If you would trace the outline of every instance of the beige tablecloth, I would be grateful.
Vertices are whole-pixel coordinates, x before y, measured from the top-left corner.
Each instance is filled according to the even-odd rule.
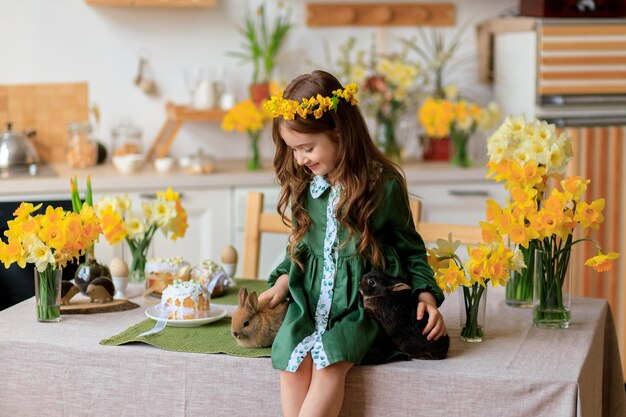
[[[376,366],[355,367],[349,374],[342,417],[473,416],[540,416],[625,417],[626,413],[623,379],[613,319],[604,299],[573,299],[571,328],[566,330],[546,330],[534,328],[531,323],[531,311],[506,307],[502,292],[489,290],[486,340],[475,345],[459,341],[458,300],[454,297],[446,301],[442,309],[451,337],[449,358],[442,361],[405,361]],[[272,369],[269,358],[241,358],[224,355],[185,353],[165,351],[143,344],[102,347],[98,342],[144,319],[144,308],[116,313],[64,316],[61,323],[45,324],[36,322],[34,300],[30,299],[0,313],[0,416],[35,416],[162,417],[192,416],[232,417],[236,416],[275,417],[280,415],[278,372]]]

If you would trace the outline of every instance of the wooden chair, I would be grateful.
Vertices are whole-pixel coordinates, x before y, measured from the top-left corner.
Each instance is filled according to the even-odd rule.
[[[249,192],[247,198],[246,219],[244,229],[243,268],[243,277],[258,279],[261,237],[262,233],[290,234],[291,230],[290,226],[284,224],[280,215],[274,212],[263,212],[264,195],[260,192]],[[421,214],[421,203],[416,200],[410,200],[410,208],[416,228],[422,237],[425,243],[435,243],[438,238],[447,238],[448,233],[452,232],[454,240],[460,240],[462,244],[472,244],[483,241],[480,227],[474,226],[419,222]]]
[[[291,230],[290,226],[284,224],[280,214],[273,212],[263,212],[264,195],[260,192],[249,192],[247,198],[246,219],[244,229],[243,270],[243,277],[258,279],[259,262],[261,237],[262,233],[290,234]]]
[[[440,238],[446,239],[449,233],[452,233],[453,240],[458,240],[463,244],[474,244],[483,241],[482,236],[481,228],[477,226],[421,222],[420,220],[421,214],[421,203],[417,200],[410,200],[410,207],[413,219],[416,229],[426,244],[435,242]]]

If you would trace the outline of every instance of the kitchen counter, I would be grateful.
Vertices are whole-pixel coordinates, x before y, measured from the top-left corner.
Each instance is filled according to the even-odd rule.
[[[189,174],[181,168],[175,168],[172,172],[165,174],[157,173],[152,166],[147,164],[134,174],[123,174],[116,170],[110,163],[86,169],[74,169],[64,164],[50,165],[55,176],[24,177],[0,179],[0,200],[4,200],[34,196],[41,197],[69,193],[69,179],[75,175],[80,179],[91,176],[94,191],[99,193],[120,192],[139,189],[148,190],[162,189],[167,186],[190,189],[199,188],[247,187],[274,186],[274,174],[271,167],[271,161],[264,161],[265,169],[253,172],[245,171],[245,161],[241,160],[219,161],[216,172],[208,174]],[[477,166],[466,169],[456,168],[445,162],[410,162],[403,165],[408,182],[415,184],[426,183],[431,184],[441,182],[449,183],[456,182],[460,184],[468,182],[484,181],[487,171],[484,166]]]

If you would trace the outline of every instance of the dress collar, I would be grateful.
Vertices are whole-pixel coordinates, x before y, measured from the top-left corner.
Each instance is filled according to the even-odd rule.
[[[331,185],[324,177],[320,175],[315,175],[310,184],[310,190],[311,196],[315,199],[319,198]]]

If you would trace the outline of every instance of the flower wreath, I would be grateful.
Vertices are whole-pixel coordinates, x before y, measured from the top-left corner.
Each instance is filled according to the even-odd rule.
[[[293,120],[297,113],[301,118],[306,119],[308,114],[313,114],[316,119],[322,118],[324,112],[333,109],[336,113],[340,97],[354,106],[358,103],[355,95],[358,91],[358,87],[356,83],[347,84],[345,89],[334,90],[331,97],[324,97],[319,94],[316,97],[304,98],[299,102],[295,100],[285,99],[282,96],[282,92],[277,95],[271,97],[271,99],[264,104],[264,108],[275,118],[281,116],[286,120]]]

